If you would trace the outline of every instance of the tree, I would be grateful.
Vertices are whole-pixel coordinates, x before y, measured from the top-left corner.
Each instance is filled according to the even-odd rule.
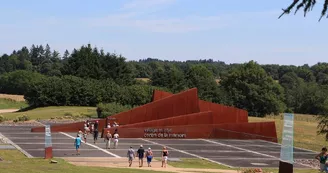
[[[294,15],[295,14],[297,13],[299,9],[303,8],[304,13],[304,17],[306,17],[306,14],[311,11],[317,2],[317,0],[293,0],[293,1],[286,9],[282,9],[283,11],[283,13],[278,17],[280,18],[285,14],[289,14],[293,8],[294,10],[295,6],[296,8]],[[321,12],[321,17],[320,15],[319,21],[326,15],[328,7],[328,0],[325,0],[324,3],[323,8]],[[328,18],[328,14],[326,17]]]
[[[304,101],[304,93],[305,87],[306,87],[304,82],[303,79],[299,78],[296,73],[292,72],[289,72],[284,75],[283,75],[279,81],[280,85],[284,88],[285,94],[285,102],[289,111],[287,112],[294,112],[298,113],[302,112],[300,110],[302,105]]]
[[[212,98],[215,93],[216,93],[217,85],[217,84],[213,75],[204,65],[193,65],[189,70],[186,75],[187,85],[189,88],[193,88],[194,87],[198,88],[198,94],[200,98],[205,100],[212,101],[213,98]]]
[[[233,101],[233,105],[239,108],[248,110],[250,115],[257,116],[264,116],[268,114],[276,114],[280,113],[285,110],[285,104],[283,103],[284,97],[283,88],[268,75],[260,65],[253,61],[251,61],[235,69],[232,69],[227,76],[222,79],[220,83],[225,89],[229,94]]]

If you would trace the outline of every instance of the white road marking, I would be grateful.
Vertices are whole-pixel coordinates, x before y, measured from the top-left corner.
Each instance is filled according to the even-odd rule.
[[[95,145],[89,144],[91,143],[85,143],[83,140],[82,143],[83,143],[90,146],[95,148],[108,154],[117,158],[121,158],[121,157],[106,150],[99,147]],[[73,139],[74,139],[76,138],[66,133],[63,132],[59,132],[62,134]]]
[[[280,158],[273,156],[265,154],[250,150],[241,148],[239,147],[237,147],[230,145],[225,144],[218,142],[205,139],[201,139],[210,143],[215,143],[222,146],[225,146],[237,149],[246,151],[251,153],[260,155],[268,157],[274,158],[278,160],[280,160]],[[301,163],[295,162],[298,164],[308,167],[314,168],[314,167],[307,165],[305,165]]]
[[[164,147],[164,146],[171,150],[183,153],[197,158],[209,161],[215,163],[226,166],[227,167],[232,168],[232,166],[224,164],[224,163],[219,162],[206,158],[193,154],[187,152],[182,150],[177,149],[161,144],[160,144],[156,142],[150,141],[146,139],[140,138],[141,140],[151,143],[155,145],[159,145]]]
[[[4,141],[6,141],[13,146],[23,153],[23,154],[29,158],[33,158],[34,157],[20,147],[13,142],[9,139],[0,133],[0,137],[4,139],[6,140]]]
[[[218,142],[205,139],[202,139],[202,140],[210,143],[217,144],[223,146],[230,147],[236,149],[241,150],[255,154],[264,156],[266,157],[275,158],[279,160],[280,159],[274,156],[269,155],[261,153],[246,149],[238,147],[233,146],[231,145],[225,144]]]

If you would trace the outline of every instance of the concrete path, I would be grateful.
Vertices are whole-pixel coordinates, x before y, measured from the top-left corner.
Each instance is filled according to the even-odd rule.
[[[79,166],[88,166],[101,167],[122,168],[129,168],[128,166],[128,162],[126,158],[114,158],[94,157],[65,157],[63,159],[72,164]],[[144,161],[144,167],[140,168],[139,167],[138,159],[134,159],[131,169],[141,169],[145,170],[162,171],[180,173],[192,173],[199,172],[220,173],[238,173],[238,171],[232,170],[207,169],[182,168],[176,168],[171,166],[167,166],[167,168],[162,168],[161,166],[161,162],[154,159],[152,162],[152,167],[147,167],[147,162]]]

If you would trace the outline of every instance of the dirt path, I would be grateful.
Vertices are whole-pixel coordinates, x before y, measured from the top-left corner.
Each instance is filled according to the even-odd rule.
[[[79,166],[88,166],[103,167],[124,168],[129,168],[128,163],[126,158],[115,158],[93,157],[69,157],[67,158],[62,158],[64,159],[70,163]],[[170,166],[166,168],[161,168],[161,162],[154,159],[152,162],[152,167],[147,167],[147,164],[145,160],[144,163],[144,167],[140,168],[138,166],[138,161],[136,158],[133,162],[131,169],[136,169],[150,170],[157,171],[163,171],[179,173],[193,173],[198,172],[219,173],[238,173],[238,172],[234,170],[230,170],[208,169],[204,169],[184,168],[177,168]]]
[[[20,109],[0,109],[0,113],[6,113],[15,112],[19,110]]]

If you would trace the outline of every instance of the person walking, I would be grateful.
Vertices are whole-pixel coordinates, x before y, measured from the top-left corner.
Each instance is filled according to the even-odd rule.
[[[131,167],[133,160],[135,157],[135,153],[131,145],[130,148],[127,153],[128,160],[129,164],[129,167]]]
[[[146,155],[148,167],[151,167],[151,163],[153,156],[153,154],[151,148],[148,148],[148,152],[147,150]]]
[[[323,172],[328,173],[328,167],[327,163],[328,165],[327,161],[328,157],[327,148],[325,147],[323,147],[321,151],[315,158],[315,159],[319,160],[320,164],[320,171]]]
[[[119,135],[116,131],[113,136],[114,138],[114,149],[116,149],[118,145],[118,140],[119,142],[118,138],[119,140]]]
[[[96,121],[94,125],[94,131],[93,129],[94,137],[94,144],[96,144],[98,137],[98,121]]]
[[[145,151],[144,150],[143,145],[140,145],[140,147],[137,151],[137,155],[139,159],[139,167],[143,167],[143,160]]]
[[[86,130],[83,134],[84,142],[87,143],[87,132]]]
[[[162,156],[162,167],[166,168],[168,157],[169,152],[168,151],[166,147],[163,147]]]
[[[110,149],[110,141],[112,140],[112,136],[110,132],[111,131],[107,131],[107,133],[104,140],[105,140],[106,144],[106,149]]]
[[[74,145],[76,149],[77,155],[80,155],[79,150],[81,143],[81,139],[78,134],[76,138],[75,137]]]

